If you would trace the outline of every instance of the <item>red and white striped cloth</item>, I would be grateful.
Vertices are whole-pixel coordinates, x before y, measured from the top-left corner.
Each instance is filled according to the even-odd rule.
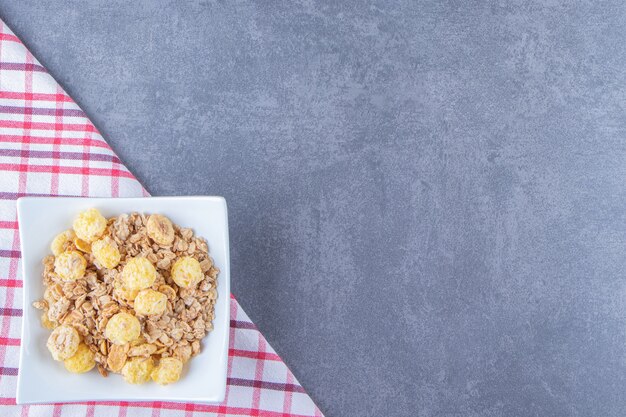
[[[235,300],[231,297],[231,318],[228,384],[225,401],[219,405],[155,402],[140,403],[118,402],[17,406],[15,401],[22,309],[22,285],[16,204],[16,198],[25,195],[115,197],[147,196],[147,192],[120,161],[87,117],[4,23],[0,20],[0,415],[5,416],[167,416],[225,416],[323,416],[319,410],[280,358],[266,341]]]

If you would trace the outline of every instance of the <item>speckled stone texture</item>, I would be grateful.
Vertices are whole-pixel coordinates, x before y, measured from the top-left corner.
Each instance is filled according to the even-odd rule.
[[[130,168],[154,195],[213,194],[226,196],[230,212],[233,288],[245,309],[328,416],[622,416],[626,415],[626,2],[620,1],[493,1],[261,2],[239,1],[6,0],[0,3],[0,14],[82,106]]]

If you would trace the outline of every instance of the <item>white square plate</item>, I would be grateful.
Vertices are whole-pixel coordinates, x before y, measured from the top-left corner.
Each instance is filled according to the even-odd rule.
[[[228,222],[226,201],[221,197],[167,197],[145,198],[28,198],[20,198],[17,203],[22,258],[24,306],[18,382],[16,400],[20,404],[116,400],[133,401],[222,402],[225,394],[228,352],[230,289]],[[218,278],[218,293],[213,330],[203,339],[201,353],[186,363],[181,379],[175,384],[161,386],[152,382],[141,385],[126,384],[119,375],[114,374],[104,379],[95,369],[85,374],[72,374],[66,371],[62,362],[53,361],[46,347],[46,342],[50,332],[40,325],[40,312],[31,306],[33,302],[43,297],[42,270],[42,259],[51,253],[49,247],[55,235],[71,227],[74,217],[81,211],[94,206],[107,218],[124,213],[139,212],[164,214],[181,227],[191,227],[197,235],[207,239],[210,254],[220,271]]]

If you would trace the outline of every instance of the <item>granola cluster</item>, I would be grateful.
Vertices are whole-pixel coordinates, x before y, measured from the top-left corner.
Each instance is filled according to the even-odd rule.
[[[194,236],[193,230],[175,225],[164,215],[134,213],[106,219],[95,209],[88,209],[75,219],[72,230],[62,232],[52,240],[51,249],[53,254],[44,258],[43,282],[45,287],[44,298],[33,305],[43,311],[42,326],[52,330],[47,346],[53,358],[63,362],[68,371],[76,373],[87,372],[96,367],[102,376],[107,376],[109,372],[120,373],[127,382],[135,384],[145,383],[151,379],[160,384],[174,383],[180,378],[184,364],[200,351],[200,341],[213,327],[218,271],[209,255],[206,240]]]

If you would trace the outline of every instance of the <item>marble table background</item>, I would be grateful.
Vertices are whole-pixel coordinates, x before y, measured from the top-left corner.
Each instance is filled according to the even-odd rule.
[[[233,292],[327,416],[623,416],[626,412],[626,3],[620,1],[371,1],[355,2],[277,1],[7,0],[0,3],[1,16],[85,110],[131,170],[154,195],[213,194],[226,196],[230,211]]]

